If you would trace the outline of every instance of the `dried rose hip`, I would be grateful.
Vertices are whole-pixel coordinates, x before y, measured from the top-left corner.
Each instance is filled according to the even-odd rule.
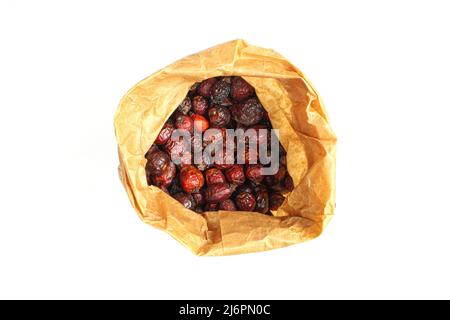
[[[190,133],[193,133],[194,125],[192,118],[187,115],[181,114],[183,113],[177,113],[175,117],[175,127],[178,129],[182,129],[186,130]]]
[[[254,90],[252,86],[246,82],[243,78],[239,77],[235,77],[232,79],[231,86],[231,97],[235,100],[239,102],[245,100],[249,98],[254,94]]]
[[[205,114],[209,106],[208,103],[207,99],[205,97],[198,95],[200,96],[195,96],[192,101],[192,109],[196,114],[203,115]]]
[[[186,193],[194,193],[199,192],[199,190],[203,187],[204,183],[204,178],[202,173],[195,167],[191,165],[186,165],[181,168],[180,173],[180,182],[183,189]]]
[[[221,104],[225,101],[228,100],[228,97],[231,91],[231,80],[229,77],[225,77],[214,84],[211,89],[210,93],[211,103],[214,104]]]
[[[242,165],[234,165],[225,171],[225,175],[228,181],[233,184],[240,185],[244,183],[246,178],[245,176],[244,169]]]
[[[204,97],[208,98],[210,97],[210,93],[213,86],[217,81],[217,79],[215,78],[210,78],[205,80],[200,83],[197,89],[198,94],[199,94]]]
[[[241,104],[232,105],[234,106],[231,109],[232,116],[235,121],[242,124],[246,126],[254,125],[261,121],[264,115],[264,110],[261,104],[257,98],[252,98]]]
[[[223,201],[227,199],[231,196],[235,189],[235,186],[231,184],[227,183],[218,183],[213,185],[209,186],[205,189],[205,198],[208,203],[217,203]]]
[[[237,209],[235,204],[232,199],[228,199],[220,203],[219,209],[221,210],[228,211],[236,211]]]
[[[275,211],[281,206],[284,201],[285,197],[279,193],[273,193],[275,194],[271,194],[269,200],[269,209]]]
[[[176,167],[174,163],[170,162],[168,166],[164,169],[160,175],[158,175],[152,176],[152,181],[155,186],[161,187],[165,187],[169,186],[172,182],[176,174]]]
[[[183,192],[183,188],[182,190],[178,177],[176,176],[173,181],[170,187],[170,194],[173,195],[178,194],[176,193],[181,193]]]
[[[170,161],[168,154],[163,151],[157,151],[150,154],[146,165],[146,171],[151,175],[160,175],[167,166],[169,165]]]
[[[217,211],[219,207],[219,203],[207,203],[205,206],[205,211]]]
[[[186,97],[180,104],[177,109],[180,112],[186,115],[187,115],[191,108],[191,101],[189,97]]]
[[[235,200],[236,205],[240,210],[245,211],[252,211],[255,209],[256,203],[255,197],[250,193],[244,193],[246,192],[236,195]]]
[[[219,169],[224,170],[229,168],[232,167],[232,166],[234,162],[234,156],[232,153],[228,153],[228,155],[224,150],[222,153],[218,155],[216,153],[215,157],[214,166]]]
[[[194,123],[194,127],[196,131],[201,132],[202,132],[206,131],[209,127],[209,123],[207,119],[201,115],[196,114],[192,114],[191,117]]]
[[[210,144],[212,143],[216,143],[220,141],[222,141],[222,145],[225,146],[226,140],[226,129],[224,128],[211,128],[204,133],[203,138],[203,146],[205,147]]]
[[[155,141],[156,144],[158,145],[162,145],[166,143],[170,138],[174,129],[174,125],[172,121],[169,119],[164,125]]]
[[[229,122],[231,118],[230,112],[227,107],[216,105],[215,105],[208,109],[208,118],[209,116],[211,126],[216,128],[225,127]]]
[[[282,183],[283,186],[285,191],[287,192],[291,192],[294,188],[294,185],[292,177],[289,175],[287,175],[284,179]]]
[[[180,202],[184,207],[188,209],[193,210],[195,209],[196,205],[194,198],[189,194],[184,193],[180,192],[173,195],[173,199],[174,198]]]
[[[251,164],[247,166],[245,173],[247,178],[251,181],[258,184],[262,182],[264,178],[263,174],[262,176],[262,171],[263,167],[259,164]]]
[[[236,192],[237,194],[246,192],[247,193],[253,193],[253,189],[251,185],[248,183],[244,183],[246,184],[243,184],[237,187]]]
[[[272,176],[273,178],[274,183],[281,183],[285,177],[286,173],[286,168],[284,166],[280,166],[277,172]]]
[[[209,186],[214,184],[221,183],[225,183],[226,181],[225,177],[222,172],[222,171],[216,168],[209,168],[205,173],[206,184]]]
[[[199,193],[192,193],[192,195],[196,203],[197,207],[202,206],[206,203],[205,200],[204,196],[202,192],[197,192]]]
[[[145,155],[145,157],[147,160],[152,153],[160,150],[156,144],[152,144],[151,146]]]
[[[255,211],[262,213],[267,213],[269,210],[269,195],[267,190],[262,189],[258,191],[257,191],[255,195],[256,201]]]
[[[189,147],[189,141],[186,141],[183,137],[179,137],[179,138],[180,139],[176,140],[169,139],[166,143],[164,147],[167,152],[171,157],[176,156],[180,158],[184,157],[190,150]]]

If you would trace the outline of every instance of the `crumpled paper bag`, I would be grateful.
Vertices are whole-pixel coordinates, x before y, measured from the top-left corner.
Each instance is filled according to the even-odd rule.
[[[303,74],[282,56],[272,50],[248,45],[244,40],[234,40],[186,57],[157,72],[140,82],[127,92],[121,101],[115,116],[115,131],[118,143],[120,163],[120,176],[133,206],[143,221],[168,233],[196,254],[217,256],[262,251],[287,246],[318,237],[332,216],[335,205],[335,150],[336,138],[330,126],[324,106],[317,93]],[[287,165],[294,182],[295,188],[272,217],[264,214],[221,211],[198,214],[185,208],[173,198],[156,187],[147,185],[145,169],[146,161],[144,156],[165,122],[186,95],[192,84],[212,77],[240,75],[255,88],[257,95],[268,113],[274,128],[279,129],[281,143],[287,151]]]

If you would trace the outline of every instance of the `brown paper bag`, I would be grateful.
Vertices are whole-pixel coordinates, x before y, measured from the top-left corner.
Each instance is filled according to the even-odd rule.
[[[332,216],[335,205],[335,150],[336,138],[328,122],[326,111],[317,93],[303,74],[283,57],[274,51],[249,45],[244,40],[237,40],[216,46],[178,61],[155,73],[134,86],[122,99],[115,116],[115,130],[118,142],[120,163],[119,172],[132,204],[144,222],[164,230],[198,255],[224,255],[254,252],[278,248],[315,238],[319,235]],[[274,128],[279,129],[281,143],[287,151],[287,166],[296,187],[288,196],[273,218],[264,214],[221,211],[198,214],[185,208],[174,199],[156,187],[147,185],[144,156],[165,122],[183,99],[192,84],[212,77],[240,75],[255,88],[257,95],[268,113]]]

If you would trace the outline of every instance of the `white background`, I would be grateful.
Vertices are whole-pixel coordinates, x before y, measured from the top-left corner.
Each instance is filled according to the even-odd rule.
[[[241,1],[163,1],[0,1],[0,134],[2,143],[0,163],[0,298],[255,298],[450,298],[449,123],[450,23],[447,1]],[[166,234],[141,223],[131,206],[117,175],[118,160],[113,125],[113,115],[122,95],[137,82],[163,67],[187,55],[235,38],[242,38],[252,44],[275,49],[294,63],[308,76],[323,98],[338,137],[337,214],[321,237],[313,241],[274,251],[237,256],[212,258],[196,257]]]

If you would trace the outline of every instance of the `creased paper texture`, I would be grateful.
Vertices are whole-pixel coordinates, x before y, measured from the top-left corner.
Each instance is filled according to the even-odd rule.
[[[115,130],[118,143],[120,164],[119,173],[133,206],[144,222],[164,230],[198,255],[224,255],[254,252],[279,248],[318,237],[332,216],[335,205],[335,150],[336,138],[330,126],[324,106],[317,93],[302,73],[282,56],[272,50],[251,46],[241,39],[216,46],[178,61],[155,73],[134,86],[122,99],[115,116]],[[198,214],[185,208],[173,198],[156,187],[147,185],[145,170],[146,160],[144,156],[165,122],[185,96],[192,84],[212,77],[240,75],[255,88],[257,95],[268,113],[274,129],[279,129],[281,143],[287,151],[287,166],[296,187],[287,197],[285,201],[273,217],[257,213],[248,213],[221,211]]]

